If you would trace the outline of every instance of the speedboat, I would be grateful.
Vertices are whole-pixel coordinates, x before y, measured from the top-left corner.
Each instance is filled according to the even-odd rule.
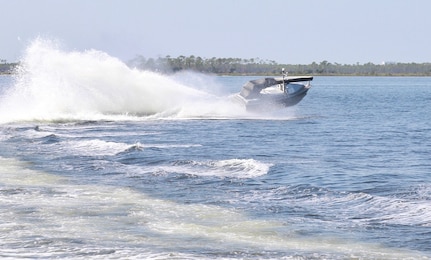
[[[311,86],[310,82],[313,80],[313,76],[288,76],[284,69],[282,71],[282,77],[270,77],[257,79],[249,81],[243,85],[241,92],[233,95],[233,100],[244,105],[247,111],[253,111],[255,112],[272,110],[295,105],[301,101],[307,93]]]

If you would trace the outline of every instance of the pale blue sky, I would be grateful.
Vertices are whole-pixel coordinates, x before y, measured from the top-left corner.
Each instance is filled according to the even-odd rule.
[[[147,57],[193,55],[207,58],[216,57],[260,58],[266,60],[274,60],[280,63],[305,64],[326,60],[330,62],[346,64],[389,61],[402,62],[431,62],[431,1],[425,0],[210,0],[0,0],[1,19],[0,26],[0,59],[11,61],[18,60],[28,43],[37,36],[50,37],[61,41],[66,50],[78,50],[95,49],[103,51],[112,56],[128,61],[139,55]]]

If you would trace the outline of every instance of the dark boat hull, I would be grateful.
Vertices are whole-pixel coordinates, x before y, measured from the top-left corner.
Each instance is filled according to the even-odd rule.
[[[244,105],[247,111],[258,112],[262,112],[274,110],[283,108],[293,106],[299,103],[306,95],[311,86],[308,85],[300,85],[302,86],[293,93],[287,94],[289,93],[269,94],[261,94],[257,97],[252,99],[247,99],[242,96],[238,93],[235,97],[236,100]]]

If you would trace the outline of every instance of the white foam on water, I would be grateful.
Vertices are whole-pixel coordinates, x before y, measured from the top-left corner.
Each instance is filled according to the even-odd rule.
[[[160,165],[152,167],[147,166],[143,167],[137,166],[129,166],[128,170],[129,174],[135,175],[144,174],[183,174],[195,176],[211,176],[223,178],[252,178],[261,176],[267,174],[272,164],[262,162],[252,159],[228,159],[226,160],[204,161],[195,161],[191,160],[181,161],[177,161],[170,165]]]
[[[228,160],[206,161],[189,161],[182,163],[176,163],[176,166],[180,166],[174,171],[199,176],[213,176],[224,177],[247,178],[251,178],[261,176],[267,174],[272,164],[265,163],[252,159],[226,159]]]
[[[333,218],[335,222],[345,225],[360,225],[364,226],[373,225],[398,225],[431,227],[431,205],[427,197],[421,199],[413,198],[398,198],[394,196],[388,197],[368,194],[363,192],[353,193],[344,192],[342,193],[334,193],[323,190],[314,190],[310,189],[296,190],[293,196],[296,204],[312,210],[313,214],[320,214],[320,212],[325,212],[325,218]],[[258,192],[249,198],[250,202],[258,198],[262,201],[268,200],[269,201],[284,195],[276,194],[279,192],[288,192],[288,188],[283,190],[276,190],[271,193],[262,194]],[[415,191],[427,194],[431,189],[429,186],[422,186]],[[332,211],[332,215],[327,214]]]
[[[68,182],[65,178],[30,169],[27,164],[14,159],[0,158],[0,216],[2,220],[0,224],[1,238],[0,255],[7,257],[25,256],[30,258],[49,257],[84,258],[147,257],[157,257],[161,251],[168,252],[173,256],[184,256],[184,252],[196,252],[190,254],[190,258],[202,258],[206,252],[244,252],[252,255],[270,251],[291,252],[291,256],[306,255],[342,258],[364,258],[387,259],[416,258],[424,257],[419,253],[400,249],[388,248],[375,244],[350,241],[345,241],[332,237],[299,236],[290,230],[288,225],[272,220],[253,218],[239,211],[212,205],[196,204],[181,204],[167,200],[153,198],[130,188],[113,186],[76,184]]]
[[[356,219],[352,221],[357,224],[366,225],[377,222],[383,224],[414,226],[431,226],[431,205],[428,200],[412,200],[393,197],[374,196],[363,193],[359,193],[355,194],[350,194],[347,196],[339,198],[326,198],[323,200],[331,200],[327,203],[342,204],[346,204],[344,208],[348,209],[344,214]],[[320,203],[324,203],[321,200]]]
[[[64,178],[42,172],[37,171],[29,169],[31,164],[13,159],[9,159],[0,157],[0,183],[3,185],[33,185],[37,186],[42,185],[52,185],[61,183],[64,179]]]
[[[111,155],[115,155],[126,150],[135,148],[138,149],[143,149],[143,147],[140,143],[132,144],[117,142],[106,141],[98,139],[91,139],[93,140],[71,141],[66,141],[62,146],[62,150],[67,149],[69,154],[76,155],[96,156]]]

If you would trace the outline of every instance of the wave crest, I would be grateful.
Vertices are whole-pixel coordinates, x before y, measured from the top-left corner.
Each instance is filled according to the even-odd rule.
[[[249,178],[261,176],[267,174],[269,170],[272,165],[251,159],[227,159],[229,160],[207,161],[202,162],[198,161],[178,161],[173,164],[177,167],[175,171],[188,174],[200,176],[211,176],[226,177],[245,178]]]

